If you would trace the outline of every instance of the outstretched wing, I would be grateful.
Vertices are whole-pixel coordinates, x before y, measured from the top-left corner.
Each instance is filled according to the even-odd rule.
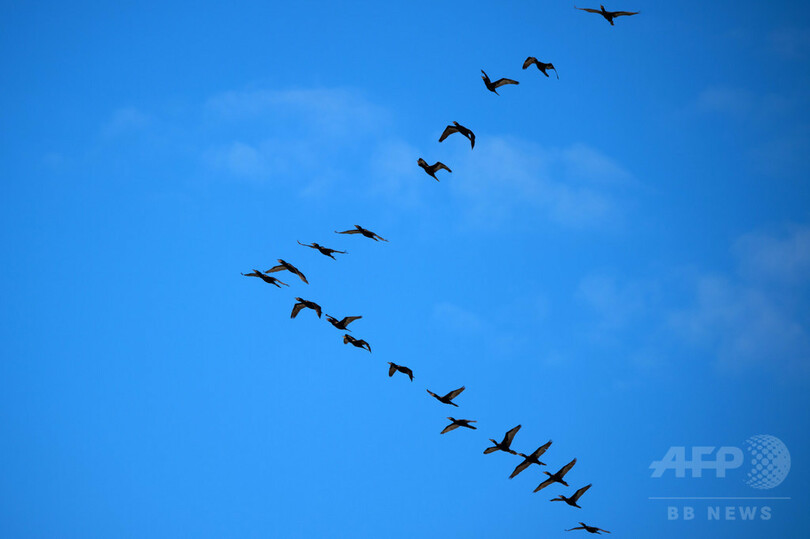
[[[335,233],[342,234],[354,234],[361,233],[361,231],[356,229],[351,229],[353,230],[339,231],[335,231]]]
[[[504,85],[511,84],[518,85],[519,83],[520,82],[510,79],[506,78],[502,78],[492,84],[496,88],[497,88]]]
[[[620,16],[629,16],[641,13],[639,12],[638,12],[616,11],[618,12],[612,12],[613,17]]]
[[[537,449],[532,455],[536,458],[538,458],[545,453],[552,443],[551,439],[548,442]]]
[[[449,125],[445,128],[439,139],[439,142],[441,142],[447,138],[450,135],[459,131],[456,127]]]
[[[277,265],[265,271],[265,273],[270,273],[282,271],[287,270],[287,268],[283,265]]]
[[[559,477],[561,478],[570,471],[570,470],[575,464],[577,460],[575,457],[574,459],[563,467],[558,473]]]
[[[340,324],[345,326],[358,319],[362,319],[362,316],[353,316],[349,317],[345,317],[341,320]]]
[[[375,233],[373,233],[375,239],[379,239],[381,241],[388,242],[388,240],[383,238],[377,234]]]
[[[397,370],[397,366],[394,363],[390,362],[389,363],[390,367],[389,368],[389,374],[388,372],[389,377],[392,377]]]
[[[431,396],[437,399],[440,399],[440,397],[436,394],[429,390],[426,390]]]
[[[301,280],[307,284],[309,284],[306,278],[302,272],[290,264],[291,271],[298,276]]]
[[[527,69],[530,65],[539,63],[538,62],[538,60],[534,57],[529,56],[523,63],[522,69]]]
[[[517,466],[509,477],[511,479],[513,478],[527,468],[531,463],[528,459],[524,459],[524,461],[522,462]]]
[[[591,484],[586,485],[588,486],[583,487],[576,491],[574,495],[570,498],[574,503],[593,485]]]
[[[441,162],[437,162],[434,166],[436,170],[437,171],[443,169],[451,173],[452,173],[451,169]]]
[[[588,8],[579,8],[575,6],[574,5],[575,9],[581,10],[592,13],[601,14],[601,11],[599,10]]]
[[[498,450],[498,448],[494,446],[492,447],[490,447],[484,450],[483,454],[489,454]]]
[[[407,367],[402,366],[398,369],[409,377],[410,381],[413,381],[413,373],[411,369]]]
[[[296,303],[292,309],[291,318],[295,318],[298,314],[305,306],[303,303]]]
[[[451,423],[451,424],[447,426],[442,430],[440,434],[444,434],[445,433],[454,430],[460,426],[461,425],[459,425],[455,423]]]
[[[511,445],[513,439],[516,434],[520,429],[522,425],[518,425],[512,429],[507,432],[504,439],[504,445],[508,446]]]
[[[302,243],[298,240],[297,241],[298,244],[306,247],[315,248],[314,246],[310,244],[306,244]]]
[[[566,531],[583,530],[587,529],[583,526],[579,526],[581,527],[575,527],[570,529],[564,530]]]
[[[463,387],[453,390],[443,397],[448,400],[452,400],[460,394],[465,390],[465,386],[461,386]]]
[[[541,483],[533,492],[537,492],[548,486],[554,482],[554,480],[550,478]]]

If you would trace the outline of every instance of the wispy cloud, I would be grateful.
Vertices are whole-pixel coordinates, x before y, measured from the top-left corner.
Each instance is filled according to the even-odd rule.
[[[111,137],[123,134],[128,132],[139,131],[149,126],[155,120],[152,116],[134,107],[124,107],[114,111],[110,118],[102,125],[101,131],[104,136]]]

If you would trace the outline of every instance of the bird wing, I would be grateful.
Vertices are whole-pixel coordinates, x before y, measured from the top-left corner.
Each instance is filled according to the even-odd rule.
[[[522,68],[524,70],[534,63],[535,64],[539,61],[534,57],[529,56],[524,62]]]
[[[400,366],[399,370],[408,376],[411,381],[413,381],[413,373],[411,369],[407,367],[401,366]]]
[[[388,240],[383,238],[377,234],[375,233],[373,233],[375,238],[379,239],[381,241],[388,242]]]
[[[461,425],[459,425],[455,423],[451,423],[451,424],[447,426],[442,430],[440,434],[444,434],[445,433],[454,430],[460,426]]]
[[[612,12],[613,17],[620,16],[629,16],[641,13],[639,12],[617,11],[618,12]]]
[[[537,492],[542,489],[553,483],[554,481],[553,479],[549,478],[541,483],[533,492]]]
[[[598,532],[602,532],[610,534],[611,532],[608,531],[600,528],[596,528],[596,529]]]
[[[345,326],[358,319],[362,319],[362,316],[353,316],[349,317],[344,317],[340,322],[341,324]]]
[[[335,231],[335,233],[342,234],[354,234],[361,233],[361,231],[356,229],[352,229],[354,230],[339,231]]]
[[[511,79],[506,78],[502,78],[492,84],[496,88],[497,88],[501,86],[509,84],[514,84],[518,86],[519,82]]]
[[[437,171],[442,169],[447,170],[447,171],[452,173],[451,169],[441,162],[437,162],[434,166],[436,170]]]
[[[292,309],[291,318],[295,318],[298,314],[305,306],[303,303],[296,303]]]
[[[282,271],[287,270],[287,268],[283,265],[277,265],[265,271],[265,273],[270,273]]]
[[[298,276],[301,280],[307,284],[309,284],[306,278],[302,272],[296,268],[294,266],[290,265],[291,271]]]
[[[430,395],[437,399],[440,399],[440,397],[436,394],[429,390],[426,390]]]
[[[511,444],[514,437],[521,427],[521,425],[518,425],[512,429],[507,432],[504,438],[503,444],[507,446],[511,445]]]
[[[354,338],[347,334],[345,334],[343,339],[343,343],[346,344],[352,342],[352,343],[354,342]]]
[[[370,353],[371,351],[370,344],[366,341],[362,339],[354,341],[356,342],[354,343],[361,348],[365,346]]]
[[[389,377],[392,377],[397,370],[397,365],[391,362],[388,363],[390,364],[389,371]]]
[[[456,127],[449,125],[445,128],[439,139],[439,142],[441,142],[447,138],[450,135],[459,131]]]
[[[475,144],[475,136],[473,132],[468,130],[469,132],[469,137],[471,144],[471,149],[473,149]]]
[[[575,457],[574,459],[563,467],[558,473],[558,474],[561,478],[570,471],[570,470],[575,464],[577,459]]]
[[[483,453],[485,454],[489,454],[498,450],[498,447],[494,446],[486,449],[485,449]]]
[[[579,526],[581,527],[577,527],[565,530],[566,531],[583,530],[587,529],[583,526]]]
[[[548,442],[537,449],[532,455],[533,457],[538,458],[545,453],[552,443],[551,439]]]
[[[571,497],[571,501],[575,502],[593,485],[591,484],[586,485],[588,486],[583,487],[576,491],[574,495]]]
[[[297,242],[298,244],[306,247],[315,248],[314,246],[310,244],[306,244],[302,243],[301,242],[297,240]]]
[[[309,302],[314,306],[309,308],[313,308],[316,312],[319,318],[321,318],[322,310],[321,306],[316,303],[312,302]]]
[[[524,461],[522,462],[517,466],[509,477],[510,479],[513,478],[527,468],[531,463],[528,459],[524,459]]]
[[[460,394],[465,390],[465,386],[461,386],[463,387],[453,390],[443,397],[448,400],[452,400]]]
[[[579,8],[575,6],[574,5],[575,9],[581,10],[592,13],[601,14],[601,11],[599,10],[588,8]]]

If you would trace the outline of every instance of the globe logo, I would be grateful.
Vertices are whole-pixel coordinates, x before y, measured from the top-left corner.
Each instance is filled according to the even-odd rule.
[[[772,435],[756,435],[747,439],[744,443],[750,456],[751,468],[747,475],[746,484],[757,489],[771,489],[782,483],[789,473],[791,461],[789,451],[782,441]]]

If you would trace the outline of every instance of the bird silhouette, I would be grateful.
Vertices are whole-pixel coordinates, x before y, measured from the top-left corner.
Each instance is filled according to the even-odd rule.
[[[339,320],[327,314],[326,319],[336,328],[341,330],[350,331],[347,327],[350,323],[354,321],[362,318],[362,316],[356,316],[344,317],[343,319]]]
[[[605,18],[611,25],[614,25],[613,18],[620,16],[629,16],[641,13],[639,12],[617,11],[614,12],[606,11],[603,5],[600,5],[600,10],[589,8],[579,8],[574,5],[575,9],[582,10],[591,13],[599,14]]]
[[[280,288],[282,287],[279,285],[289,286],[289,285],[272,276],[266,275],[258,270],[254,269],[251,273],[240,273],[244,276],[253,277],[258,277],[262,279],[266,283],[274,285]]]
[[[593,485],[589,484],[588,485],[577,490],[572,497],[568,498],[563,495],[559,495],[559,496],[550,500],[551,501],[564,501],[569,505],[573,507],[581,508],[577,503],[578,499]]]
[[[365,349],[371,352],[370,345],[366,341],[361,339],[357,339],[351,336],[352,335],[345,334],[343,340],[343,344],[351,344],[356,347]]]
[[[296,297],[297,302],[294,306],[291,313],[291,318],[296,318],[299,312],[304,308],[308,308],[314,310],[317,314],[318,318],[320,318],[322,313],[322,309],[317,303],[310,301],[305,300],[299,297]]]
[[[499,95],[496,89],[504,85],[511,84],[518,85],[519,82],[511,79],[503,78],[499,79],[493,83],[486,73],[481,69],[482,74],[482,78],[487,89],[496,94]]]
[[[443,396],[440,396],[434,393],[429,390],[427,392],[442,403],[452,405],[458,407],[458,405],[451,401],[466,389],[463,385],[462,387],[454,390],[450,392]]]
[[[298,243],[303,246],[312,248],[318,250],[322,254],[336,260],[332,253],[346,254],[346,251],[341,251],[333,249],[327,248],[316,243],[308,244],[304,244],[297,240]]]
[[[501,442],[491,439],[489,440],[495,445],[484,450],[484,454],[488,454],[500,450],[514,455],[518,454],[514,450],[510,449],[510,446],[514,437],[521,427],[521,425],[518,425],[507,432]]]
[[[390,366],[389,369],[389,377],[391,377],[398,371],[406,375],[413,381],[413,373],[411,369],[407,367],[396,364],[392,362],[388,362]]]
[[[441,162],[437,162],[433,165],[429,165],[423,158],[419,158],[417,162],[420,167],[424,169],[426,173],[438,181],[440,180],[435,175],[438,170],[444,169],[448,171],[448,172],[452,173],[451,169]]]
[[[596,527],[588,525],[582,522],[579,522],[580,526],[566,530],[564,531],[584,530],[590,533],[595,534],[601,534],[600,532],[606,533],[610,533],[609,531]]]
[[[553,474],[546,471],[542,472],[550,477],[541,483],[533,492],[537,492],[542,489],[553,483],[557,482],[561,483],[566,486],[570,486],[564,481],[564,477],[576,463],[576,458],[567,464],[557,472]]]
[[[463,427],[475,430],[478,428],[469,424],[470,423],[474,423],[478,421],[463,419],[456,419],[451,417],[447,417],[452,423],[448,425],[442,430],[440,434],[443,434],[450,431],[454,430],[459,427]]]
[[[540,447],[530,455],[526,455],[522,453],[517,453],[525,459],[517,466],[509,477],[511,479],[520,473],[532,464],[543,465],[546,464],[538,460],[541,455],[545,453],[552,443],[550,439],[548,442]]]
[[[291,264],[281,259],[278,259],[279,264],[265,271],[265,273],[270,273],[282,271],[286,270],[298,276],[301,280],[307,284],[309,284],[306,278],[303,273]]]
[[[335,231],[335,233],[342,234],[361,234],[366,237],[372,239],[376,241],[382,241],[386,242],[389,241],[385,239],[373,232],[357,225],[355,225],[355,229],[352,229],[344,231]]]
[[[475,144],[475,136],[473,132],[469,129],[461,125],[457,122],[453,120],[453,125],[448,125],[440,136],[439,141],[440,142],[444,141],[448,136],[454,133],[459,133],[470,140],[471,145],[471,149],[473,149]]]
[[[536,65],[538,69],[547,77],[549,77],[547,70],[550,69],[554,70],[557,77],[559,79],[558,73],[556,69],[552,63],[546,63],[538,61],[537,58],[530,56],[524,61],[523,68],[524,70],[528,68],[532,64]]]

